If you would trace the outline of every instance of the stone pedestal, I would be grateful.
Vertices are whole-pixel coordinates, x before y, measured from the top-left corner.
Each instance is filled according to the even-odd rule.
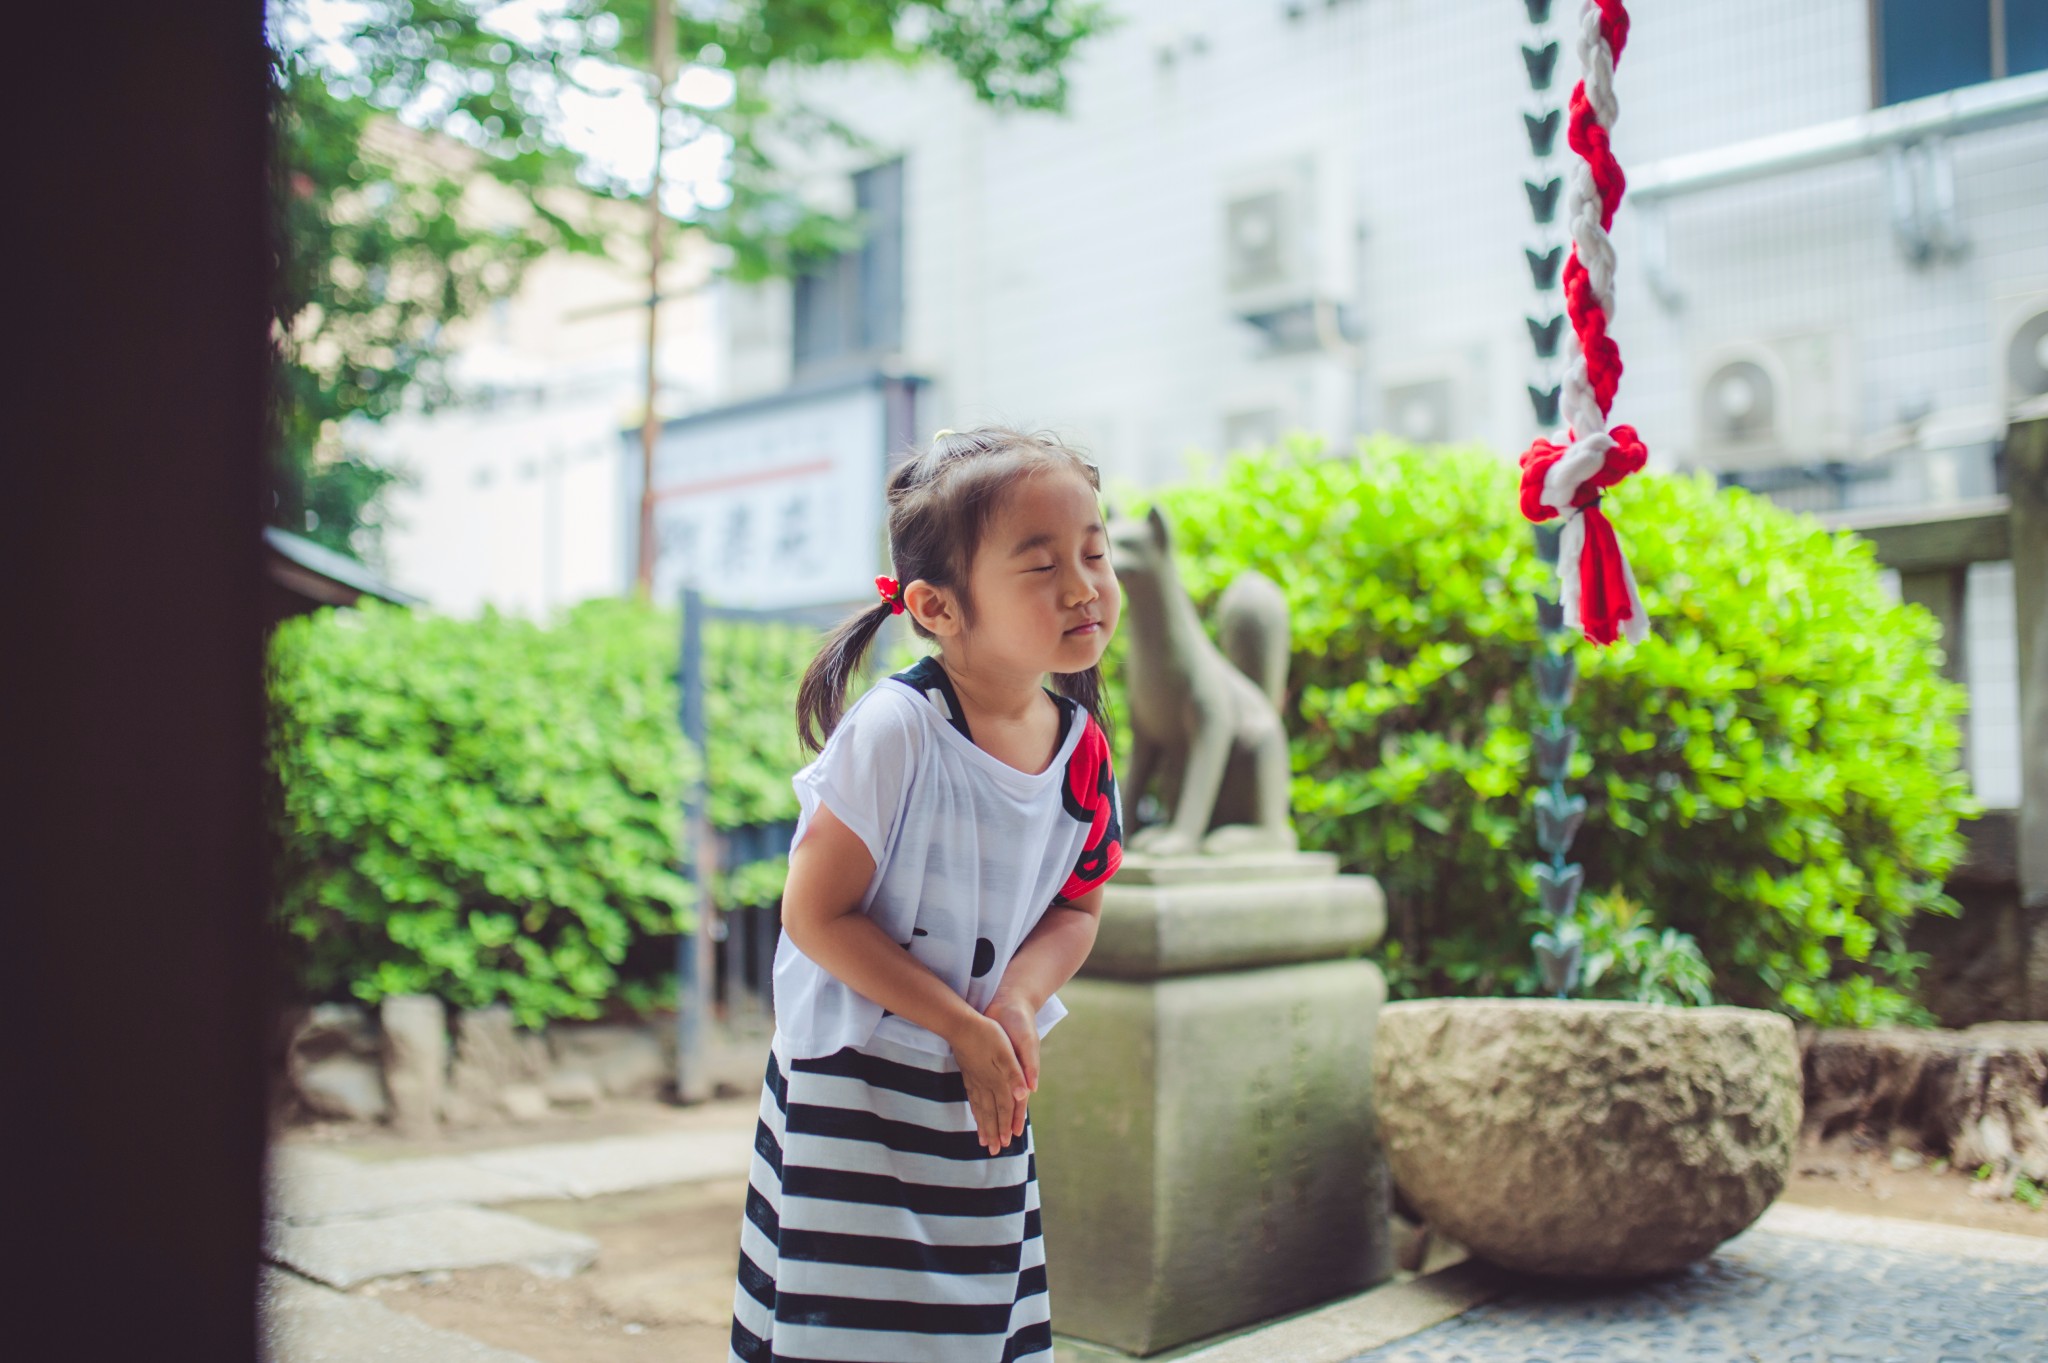
[[[1386,1188],[1370,1092],[1373,1030],[1386,990],[1376,966],[1358,958],[1384,931],[1384,900],[1375,880],[1337,874],[1332,856],[1131,860],[1107,890],[1096,948],[1080,974],[1059,991],[1071,1013],[1044,1038],[1041,1088],[1032,1102],[1051,1298],[1059,1332],[1141,1356],[1361,1290],[1388,1276]]]

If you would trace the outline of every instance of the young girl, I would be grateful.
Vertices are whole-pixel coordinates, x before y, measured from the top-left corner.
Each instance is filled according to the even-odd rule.
[[[808,670],[799,695],[798,731],[818,757],[793,779],[800,801],[772,980],[776,1018],[743,1220],[730,1357],[735,1360],[858,1360],[862,1363],[1014,1363],[1052,1358],[1050,1313],[1028,1095],[1038,1087],[1039,1040],[1067,1011],[1053,992],[1076,972],[1094,942],[1102,887],[1121,864],[1121,811],[1102,722],[1098,664],[1120,614],[1093,466],[1052,440],[995,428],[940,435],[889,479],[889,535],[896,577],[876,580],[883,600],[838,629]],[[889,614],[904,613],[938,653],[871,688],[841,715],[845,687]]]

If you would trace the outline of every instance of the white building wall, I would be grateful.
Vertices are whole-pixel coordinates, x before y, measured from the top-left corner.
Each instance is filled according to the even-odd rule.
[[[1093,440],[1118,473],[1145,481],[1178,473],[1184,449],[1219,445],[1226,413],[1276,395],[1294,422],[1340,436],[1379,423],[1378,391],[1409,376],[1452,372],[1466,379],[1461,433],[1510,455],[1533,433],[1523,386],[1533,371],[1521,310],[1533,297],[1520,248],[1536,241],[1520,182],[1530,163],[1518,115],[1532,104],[1517,48],[1528,31],[1521,7],[1501,0],[1359,0],[1295,7],[1230,0],[1124,0],[1124,28],[1082,49],[1069,116],[1000,115],[978,107],[948,75],[859,71],[804,87],[906,162],[906,362],[934,376],[932,425],[1001,418],[1052,423]],[[1727,345],[1811,332],[1840,338],[1852,374],[1851,439],[1883,440],[1905,401],[1931,404],[1934,425],[1980,434],[1996,424],[1995,319],[2048,286],[2048,122],[1956,139],[1956,188],[1971,250],[1963,260],[1915,270],[1894,245],[1882,164],[1871,158],[1683,198],[1668,207],[1669,257],[1686,306],[1668,312],[1648,291],[1638,217],[1625,205],[1614,229],[1623,272],[1615,332],[1629,370],[1616,419],[1635,421],[1665,464],[1696,454],[1695,391],[1701,365]],[[1716,5],[1640,0],[1617,84],[1623,112],[1614,141],[1625,168],[1859,114],[1870,107],[1866,0],[1734,0]],[[1365,325],[1363,378],[1343,359],[1261,358],[1255,335],[1228,314],[1223,288],[1221,204],[1230,175],[1317,146],[1334,152],[1334,189],[1351,199],[1361,232],[1355,301]],[[1565,40],[1555,103],[1577,75],[1568,33]],[[755,381],[770,387],[787,374],[756,364]]]
[[[463,324],[452,344],[451,376],[465,401],[432,412],[410,411],[351,432],[350,439],[407,480],[386,493],[379,566],[391,580],[443,612],[468,616],[487,608],[540,617],[589,597],[622,594],[632,582],[625,464],[639,453],[622,434],[639,425],[645,387],[645,265],[565,255],[536,261],[514,298]],[[702,261],[685,258],[675,268],[674,301],[663,304],[661,362],[664,414],[704,404],[723,386],[724,328],[717,291],[687,292],[680,281],[703,273]]]
[[[1521,184],[1531,165],[1519,114],[1542,103],[1561,105],[1578,71],[1568,24],[1577,6],[1558,0],[1553,30],[1565,46],[1552,95],[1530,94],[1518,50],[1529,26],[1513,0],[1352,0],[1294,5],[1233,0],[1121,0],[1122,28],[1083,47],[1067,117],[989,112],[946,73],[861,70],[807,79],[803,92],[906,160],[904,365],[935,381],[919,412],[924,429],[994,420],[1053,427],[1096,452],[1110,478],[1149,483],[1181,474],[1191,452],[1219,450],[1233,416],[1272,406],[1286,423],[1342,439],[1383,424],[1386,386],[1438,374],[1459,382],[1455,435],[1513,457],[1535,432],[1524,385],[1538,374],[1521,317],[1535,300],[1521,248],[1538,243]],[[1627,367],[1614,419],[1637,425],[1662,469],[1704,460],[1696,392],[1708,364],[1729,348],[1809,336],[1833,348],[1843,394],[1830,437],[1852,458],[1916,439],[1930,447],[1987,442],[2002,422],[1998,334],[2024,304],[2048,302],[2048,120],[1953,138],[1955,192],[1968,247],[1960,259],[1915,268],[1895,243],[1884,165],[1867,158],[1679,198],[1665,208],[1667,258],[1683,306],[1665,307],[1649,291],[1642,217],[1625,202],[1614,231],[1621,267],[1614,331]],[[1630,41],[1619,68],[1615,151],[1626,169],[1868,112],[1872,70],[1868,0],[1635,0]],[[1263,358],[1256,334],[1230,314],[1224,289],[1222,202],[1239,172],[1317,149],[1328,155],[1322,189],[1345,196],[1357,228],[1349,291],[1364,333],[1354,354]],[[731,398],[786,383],[788,335],[763,319],[787,314],[783,295],[735,300],[735,314],[757,320],[725,337]],[[1983,470],[1931,457],[1868,495],[1921,504],[1971,494]],[[2011,703],[1992,653],[1979,649],[1977,733],[2003,732]],[[2009,748],[1981,743],[1979,787],[2004,791]],[[1559,136],[1556,174],[1571,157]]]

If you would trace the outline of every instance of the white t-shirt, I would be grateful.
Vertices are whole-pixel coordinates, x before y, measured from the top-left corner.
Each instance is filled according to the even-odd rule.
[[[1073,701],[1050,692],[1062,711],[1061,746],[1045,771],[1031,775],[1010,766],[973,744],[943,669],[930,657],[906,672],[880,682],[850,707],[816,759],[793,777],[801,809],[791,848],[801,840],[821,803],[863,840],[877,866],[859,908],[974,1007],[985,1009],[1017,947],[1055,901],[1074,898],[1111,878],[1121,861],[1122,818],[1107,742],[1098,724]],[[951,1053],[945,1039],[857,992],[801,952],[784,931],[772,965],[775,1020],[794,1058],[819,1057],[878,1036],[935,1054]],[[1067,1012],[1056,995],[1046,1001],[1035,1019],[1041,1037]]]

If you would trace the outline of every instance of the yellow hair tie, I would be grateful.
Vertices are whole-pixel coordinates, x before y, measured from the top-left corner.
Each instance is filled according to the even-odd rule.
[[[932,438],[934,442],[957,433],[951,428],[942,428],[934,433]]]

